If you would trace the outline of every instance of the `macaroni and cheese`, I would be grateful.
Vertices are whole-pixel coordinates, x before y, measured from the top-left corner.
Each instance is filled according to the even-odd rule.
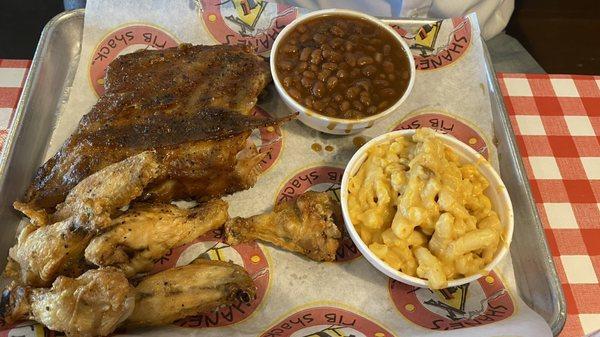
[[[400,137],[369,149],[366,158],[355,175],[350,178],[348,186],[348,207],[350,218],[361,238],[373,253],[390,266],[409,275],[427,279],[430,288],[439,289],[446,286],[447,281],[478,273],[487,264],[492,261],[502,239],[502,226],[496,212],[492,210],[490,199],[483,193],[489,183],[473,164],[460,164],[457,155],[437,138],[432,129],[418,129],[413,137]]]

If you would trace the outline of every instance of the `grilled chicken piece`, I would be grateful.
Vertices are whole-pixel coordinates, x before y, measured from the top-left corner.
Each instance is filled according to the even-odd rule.
[[[240,47],[223,45],[205,46],[182,45],[178,47],[161,50],[143,50],[118,57],[108,67],[105,82],[106,91],[91,110],[82,119],[78,127],[57,153],[39,169],[20,208],[30,214],[41,209],[51,209],[64,200],[69,190],[86,177],[109,165],[146,150],[153,149],[157,151],[159,162],[165,164],[166,173],[162,181],[156,182],[157,192],[152,195],[158,198],[166,187],[172,193],[176,189],[167,187],[175,185],[182,187],[180,193],[195,198],[209,198],[247,188],[254,184],[257,172],[254,168],[260,160],[255,148],[250,154],[237,156],[247,146],[246,141],[252,129],[282,122],[269,119],[258,120],[247,116],[257,100],[258,96],[270,80],[268,62]],[[228,173],[215,177],[215,171]]]
[[[83,337],[106,336],[113,332],[119,323],[125,320],[133,311],[135,303],[135,291],[126,278],[120,271],[110,268],[89,270],[77,278],[59,277],[54,281],[51,288],[34,288],[18,286],[14,283],[3,291],[0,307],[0,315],[3,315],[8,324],[24,319],[33,319],[43,324],[52,330],[63,332],[69,337]]]
[[[226,240],[228,244],[232,245],[257,239],[269,242],[290,251],[299,253],[317,261],[334,261],[341,234],[333,219],[339,219],[340,205],[326,192],[317,192],[309,191],[294,200],[278,204],[272,212],[258,215],[248,218],[232,218],[225,225]]]
[[[173,248],[190,242],[208,231],[222,226],[228,218],[227,203],[219,199],[214,199],[191,209],[182,209],[170,204],[151,204],[139,203],[135,204],[124,213],[113,220],[114,227],[93,239],[85,250],[85,257],[87,261],[99,266],[111,266],[121,269],[129,279],[139,273],[151,271],[155,261]]]
[[[15,263],[19,265],[21,281],[26,284],[40,287],[49,286],[58,275],[78,276],[84,271],[83,254],[87,245],[95,235],[113,225],[109,217],[118,209],[128,204],[140,195],[145,186],[159,175],[160,171],[154,152],[144,152],[135,156],[111,165],[81,181],[69,194],[66,200],[50,218],[59,221],[49,225],[41,226],[27,225],[19,232],[17,244],[9,250],[10,263],[5,274],[14,276],[16,267]]]
[[[125,326],[132,327],[154,326],[168,324],[185,317],[212,310],[222,305],[230,304],[237,300],[247,303],[255,297],[255,288],[252,278],[241,266],[228,262],[197,259],[189,265],[166,270],[150,276],[139,283],[136,289],[136,303],[134,311],[124,323]]]
[[[123,273],[111,267],[88,271],[75,279],[62,276],[56,279],[51,288],[41,288],[21,287],[14,283],[3,291],[0,306],[0,314],[10,324],[23,319],[33,319],[53,330],[65,332],[67,336],[78,337],[106,336],[113,332],[117,326],[138,327],[164,325],[189,316],[215,309],[222,305],[230,304],[237,300],[247,303],[254,298],[256,289],[251,277],[243,268],[235,264],[228,262],[198,259],[188,265],[171,269],[153,275],[141,281],[136,288],[131,287]]]

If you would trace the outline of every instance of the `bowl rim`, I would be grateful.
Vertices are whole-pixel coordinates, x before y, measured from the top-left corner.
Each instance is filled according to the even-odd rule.
[[[342,178],[340,199],[345,227],[352,240],[369,263],[381,272],[393,279],[418,287],[429,288],[427,280],[406,274],[391,267],[372,252],[364,242],[356,230],[350,218],[347,204],[348,194],[348,184],[351,172],[364,161],[368,149],[376,145],[401,136],[411,136],[417,131],[414,129],[406,129],[385,133],[372,139],[361,147],[352,157],[346,167]],[[466,144],[453,137],[436,131],[435,135],[441,139],[446,146],[459,148],[465,151],[472,161],[478,163],[477,167],[481,171],[487,171],[495,180],[490,182],[490,186],[496,189],[500,195],[500,198],[504,200],[508,219],[504,224],[504,242],[492,261],[484,266],[479,273],[458,279],[448,280],[446,287],[454,287],[475,281],[490,272],[508,254],[514,231],[514,214],[511,200],[507,190],[499,175],[489,162],[480,154]]]
[[[286,26],[278,35],[275,40],[271,49],[270,64],[271,75],[276,88],[286,103],[293,106],[293,109],[305,114],[330,122],[349,124],[356,124],[373,122],[386,116],[397,109],[407,98],[410,94],[414,85],[416,75],[415,62],[409,47],[400,34],[395,31],[388,25],[379,19],[370,15],[353,10],[333,8],[313,11],[296,19]],[[275,66],[277,50],[281,41],[292,31],[294,27],[307,20],[319,16],[329,16],[331,15],[338,15],[356,17],[365,19],[388,31],[400,44],[406,55],[409,61],[410,74],[408,86],[402,96],[391,106],[387,109],[377,114],[362,118],[352,119],[346,119],[327,116],[312,110],[304,106],[292,98],[283,87],[278,76],[277,70]]]

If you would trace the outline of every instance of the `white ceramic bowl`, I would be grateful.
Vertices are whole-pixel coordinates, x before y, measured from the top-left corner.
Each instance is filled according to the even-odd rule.
[[[497,212],[504,229],[503,235],[504,243],[500,245],[493,260],[483,268],[482,273],[448,281],[448,287],[459,286],[476,280],[494,268],[498,263],[509,251],[509,246],[512,239],[514,224],[514,216],[511,201],[506,189],[501,179],[489,162],[473,149],[455,138],[447,135],[436,133],[440,140],[457,154],[461,163],[472,163],[476,165],[482,175],[489,181],[490,185],[484,192],[491,200],[493,210]],[[427,280],[411,276],[392,268],[374,254],[363,241],[352,223],[348,210],[348,184],[350,177],[354,176],[366,158],[368,149],[378,144],[403,136],[410,137],[414,134],[416,130],[401,130],[384,134],[369,141],[356,152],[347,165],[342,179],[341,190],[341,200],[343,216],[346,228],[351,238],[366,259],[376,268],[391,278],[410,285],[424,288],[428,287]]]
[[[413,87],[415,79],[415,64],[410,50],[403,38],[388,25],[376,18],[356,11],[337,9],[327,9],[312,12],[295,20],[281,31],[274,42],[272,49],[270,61],[270,68],[274,83],[278,92],[286,104],[292,111],[299,113],[298,119],[306,125],[319,131],[331,134],[350,134],[358,132],[370,127],[378,120],[383,118],[395,110],[403,103],[410,93]],[[276,52],[280,42],[298,25],[309,19],[321,16],[329,16],[332,15],[341,15],[365,19],[388,31],[401,45],[405,53],[409,60],[410,70],[409,82],[405,92],[395,103],[386,110],[374,115],[358,119],[344,119],[325,116],[307,108],[294,100],[285,90],[279,79],[276,68]]]

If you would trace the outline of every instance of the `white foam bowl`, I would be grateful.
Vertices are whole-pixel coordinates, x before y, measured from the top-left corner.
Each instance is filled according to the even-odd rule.
[[[493,260],[483,268],[480,273],[459,279],[449,280],[447,286],[453,287],[472,282],[485,275],[499,263],[509,251],[509,246],[512,239],[514,224],[514,216],[511,201],[505,186],[501,179],[489,162],[469,146],[451,136],[436,133],[437,137],[457,154],[461,163],[470,163],[475,164],[481,174],[489,181],[490,185],[484,192],[491,202],[493,210],[497,212],[503,228],[503,241],[500,245]],[[347,202],[348,198],[348,187],[349,179],[355,175],[367,156],[368,149],[376,145],[387,142],[402,136],[413,137],[415,130],[400,130],[384,134],[371,140],[361,147],[352,157],[345,169],[341,185],[341,201],[343,217],[347,231],[355,244],[366,259],[377,269],[386,275],[401,282],[418,287],[428,288],[427,280],[408,275],[392,268],[373,253],[363,241],[353,225],[349,214]]]
[[[328,9],[311,12],[295,20],[281,31],[275,40],[272,49],[270,60],[270,69],[276,89],[284,102],[292,112],[299,112],[298,119],[307,126],[322,132],[339,135],[356,133],[373,126],[376,121],[385,117],[399,108],[409,95],[413,87],[415,79],[415,64],[409,47],[402,37],[387,24],[376,18],[366,14],[350,10],[336,9]],[[410,72],[408,85],[402,96],[391,106],[387,109],[375,115],[357,119],[343,119],[326,116],[305,107],[295,100],[287,93],[280,80],[276,68],[277,56],[277,50],[282,40],[297,26],[313,18],[323,16],[336,16],[339,15],[360,18],[370,21],[390,33],[395,40],[399,42],[403,50],[409,61]]]

